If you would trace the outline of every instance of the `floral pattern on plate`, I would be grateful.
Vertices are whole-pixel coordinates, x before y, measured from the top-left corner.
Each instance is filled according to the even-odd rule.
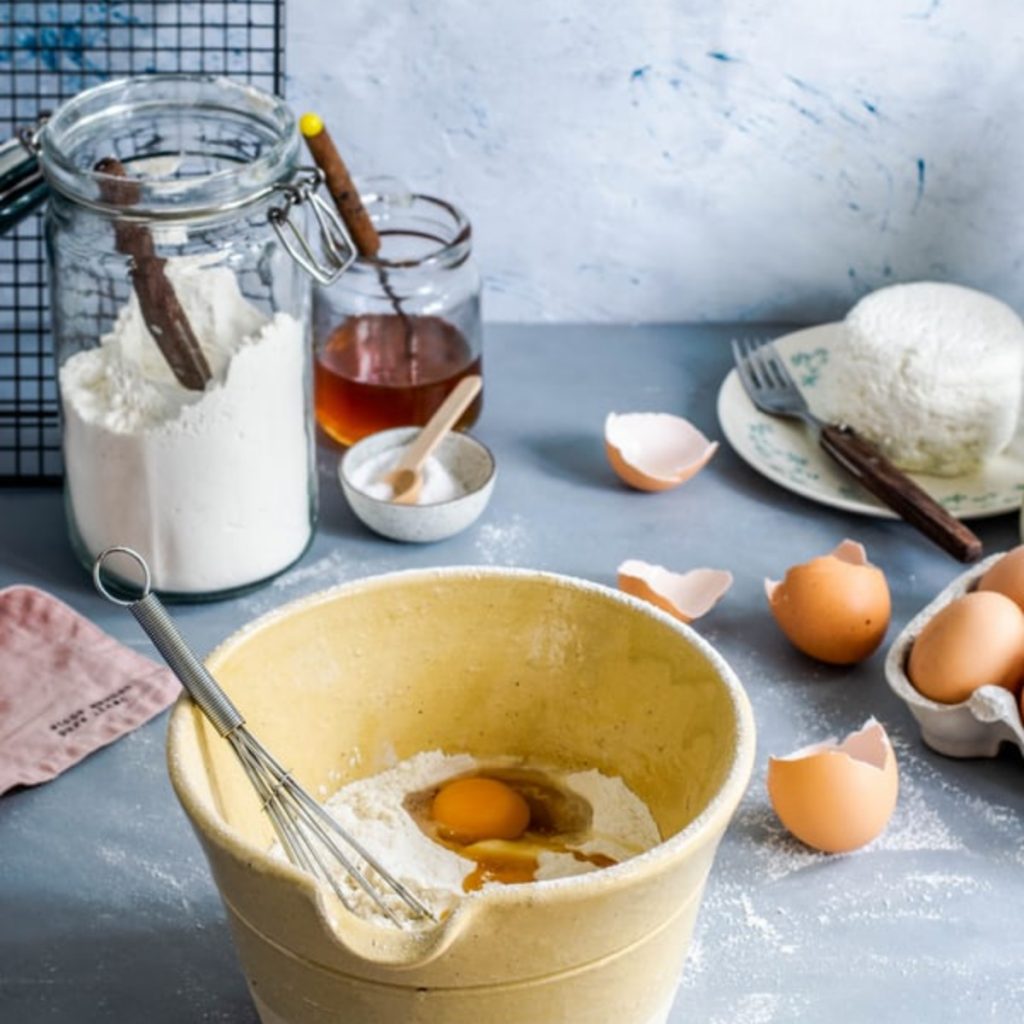
[[[728,443],[750,466],[780,486],[819,503],[870,516],[895,518],[894,514],[848,476],[820,449],[813,431],[796,421],[767,416],[752,406],[734,369],[725,378],[718,394],[718,419]],[[912,475],[916,482],[960,519],[982,518],[1018,510],[1024,498],[1024,439],[1020,432],[1008,449],[991,459],[975,473],[951,478]],[[820,407],[821,395],[828,382],[830,352],[841,339],[842,324],[834,323],[801,330],[774,340],[813,411]]]

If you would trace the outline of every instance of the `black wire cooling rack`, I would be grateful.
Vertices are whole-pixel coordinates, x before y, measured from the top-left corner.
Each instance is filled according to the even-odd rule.
[[[282,95],[284,86],[284,0],[230,0],[226,2],[70,2],[65,1],[0,3],[0,142],[70,96],[107,78],[158,72],[203,72],[225,74]],[[52,483],[62,479],[58,403],[48,322],[48,299],[41,217],[37,212],[0,238],[0,485]]]

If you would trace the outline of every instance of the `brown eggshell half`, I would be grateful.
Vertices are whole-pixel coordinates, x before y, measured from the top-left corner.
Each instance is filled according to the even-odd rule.
[[[851,734],[840,744],[833,739],[800,750],[786,757],[771,757],[768,764],[767,785],[772,805],[783,824],[793,835],[809,846],[828,853],[845,853],[866,845],[881,834],[892,816],[898,796],[898,771],[894,752],[884,728],[871,718],[860,730]]]
[[[803,653],[826,663],[844,665],[857,663],[872,654],[884,640],[891,616],[891,596],[882,570],[868,563],[863,545],[845,539],[833,552],[789,569],[782,581],[765,580],[765,589],[771,611],[784,634]]]
[[[649,602],[685,623],[689,623],[709,612],[732,585],[733,577],[729,571],[701,568],[694,569],[682,574],[672,572],[663,567],[638,560],[627,560],[618,567],[618,585],[620,590]]]
[[[711,442],[692,424],[684,418],[664,413],[638,413],[622,414],[610,413],[606,419],[604,436],[607,457],[613,469],[624,482],[637,489],[655,492],[677,487],[691,478],[711,459],[718,447],[718,442]]]

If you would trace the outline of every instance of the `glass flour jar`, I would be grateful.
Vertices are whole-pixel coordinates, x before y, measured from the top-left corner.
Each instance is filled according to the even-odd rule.
[[[298,560],[311,540],[317,508],[311,405],[310,278],[299,262],[326,278],[343,270],[346,235],[315,194],[317,175],[296,168],[299,146],[294,117],[281,100],[231,80],[201,76],[149,76],[106,83],[70,99],[41,129],[35,141],[50,193],[46,224],[53,330],[61,405],[66,504],[72,545],[86,566],[109,545],[125,545],[140,552],[151,566],[154,588],[173,599],[217,598],[264,581]],[[302,203],[315,208],[327,265],[320,264],[295,218]]]

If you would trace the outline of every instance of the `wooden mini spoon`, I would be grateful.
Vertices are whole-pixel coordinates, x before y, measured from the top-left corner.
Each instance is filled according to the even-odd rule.
[[[391,501],[398,504],[415,504],[423,485],[422,467],[477,395],[482,387],[482,378],[478,375],[471,375],[462,379],[447,397],[404,453],[395,466],[380,477],[378,482],[390,484],[392,491]]]

